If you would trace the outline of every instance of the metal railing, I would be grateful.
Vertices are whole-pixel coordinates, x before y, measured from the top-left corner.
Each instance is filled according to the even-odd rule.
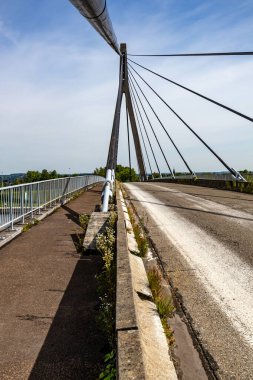
[[[179,174],[180,175],[176,174],[175,175],[174,179],[194,179],[194,178],[198,179],[213,180],[230,181],[247,182],[241,174],[237,172],[239,176],[232,175],[231,173],[227,172],[196,172],[194,175],[185,173]],[[166,179],[171,179],[173,182],[173,178],[170,176],[172,175],[162,173],[162,174],[161,178]]]
[[[239,177],[237,178],[230,173],[228,172],[218,172],[208,173],[203,172],[199,173],[196,173],[196,177],[199,179],[213,180],[230,181],[241,181],[243,180]]]
[[[0,187],[0,231],[9,228],[13,229],[14,224],[18,222],[24,223],[27,217],[34,218],[34,214],[41,214],[42,209],[46,209],[48,207],[54,207],[58,203],[63,203],[75,192],[96,183],[105,181],[103,177],[92,175],[84,175],[86,176],[81,176],[60,178],[12,186]]]

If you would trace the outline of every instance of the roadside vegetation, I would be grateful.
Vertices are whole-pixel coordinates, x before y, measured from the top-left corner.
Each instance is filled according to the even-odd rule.
[[[32,228],[34,226],[38,224],[39,224],[39,220],[35,219],[33,219],[33,220],[23,226],[25,227],[22,228],[22,232],[26,232]]]
[[[225,182],[224,189],[232,191],[235,191],[243,193],[253,194],[253,179],[252,177],[248,177],[248,179],[245,175],[245,179],[249,180],[248,181],[248,183],[243,182],[227,181]]]
[[[248,182],[253,183],[253,172],[246,169],[245,169],[241,171],[240,172],[240,173]]]
[[[41,181],[53,179],[67,177],[71,175],[69,174],[63,174],[59,173],[55,170],[49,171],[47,169],[43,169],[41,172],[36,170],[29,170],[25,173],[19,173],[8,175],[2,175],[0,179],[1,179],[1,183],[3,184],[3,187],[8,185],[9,186],[21,184],[26,183],[38,182]],[[73,173],[72,172],[71,177],[75,176],[84,175],[84,174]]]
[[[144,232],[143,231],[135,216],[133,211],[132,211],[131,207],[128,206],[127,208],[129,216],[130,221],[132,225],[133,231],[138,248],[138,256],[143,257],[147,254],[148,250],[148,242]]]
[[[139,181],[139,177],[136,172],[134,168],[131,168],[131,172],[130,169],[128,166],[117,165],[116,168],[116,172],[115,174],[116,180],[123,182],[131,182],[131,181],[135,182]],[[105,177],[106,173],[106,169],[105,167],[95,168],[94,173],[95,175],[99,175]]]
[[[116,379],[116,347],[115,324],[116,291],[116,224],[117,216],[116,212],[111,212],[104,232],[97,235],[96,242],[96,246],[101,255],[103,262],[103,267],[102,272],[97,276],[98,284],[98,291],[100,302],[99,313],[97,319],[99,327],[107,338],[108,344],[108,352],[104,358],[104,368],[99,377],[99,379],[108,380],[112,380]]]
[[[146,271],[147,271],[147,275],[154,302],[161,320],[162,325],[169,345],[172,345],[174,342],[174,337],[173,332],[168,323],[168,318],[172,318],[175,311],[172,298],[169,294],[168,290],[165,286],[165,280],[164,280],[159,267],[156,262],[152,264],[148,264]],[[130,221],[131,222],[135,238],[138,248],[138,256],[145,258],[149,248],[148,240],[139,220],[137,218],[134,211],[129,204],[127,208],[128,212]],[[124,197],[127,195],[123,189],[123,191]]]
[[[153,297],[154,303],[156,304],[157,310],[161,320],[163,328],[169,344],[170,345],[174,344],[174,339],[173,332],[168,323],[168,318],[172,318],[175,310],[173,303],[172,297],[169,297],[166,293],[163,286],[163,278],[160,271],[157,267],[153,267],[148,270],[147,273],[149,284]]]

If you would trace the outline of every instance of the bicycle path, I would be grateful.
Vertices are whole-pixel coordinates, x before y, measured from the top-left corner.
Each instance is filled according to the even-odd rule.
[[[104,338],[98,330],[95,318],[98,305],[98,299],[96,291],[97,286],[95,276],[101,270],[101,261],[99,256],[92,256],[80,257],[75,246],[82,231],[78,223],[79,214],[84,213],[90,214],[95,209],[95,205],[100,203],[101,185],[97,185],[62,207],[41,222],[0,250],[0,379],[5,380],[10,379],[14,380],[61,379],[92,379],[97,378],[100,371],[99,367],[104,354],[103,350],[106,343]]]

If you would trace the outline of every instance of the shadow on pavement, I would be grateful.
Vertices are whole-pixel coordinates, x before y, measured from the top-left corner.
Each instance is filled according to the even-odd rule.
[[[145,188],[145,192],[158,193],[171,193],[172,195],[175,194],[186,194],[202,198],[203,197],[216,198],[233,200],[240,201],[244,201],[253,202],[253,194],[248,193],[244,193],[247,194],[245,195],[252,196],[252,199],[248,199],[244,198],[233,197],[209,194],[201,193],[195,193],[184,191],[180,191],[160,190],[156,190],[152,189],[150,190]],[[230,190],[222,189],[208,188],[209,190],[228,191]],[[243,194],[238,192],[235,194],[239,194],[241,195]],[[233,193],[231,190],[231,195],[233,195]],[[138,191],[136,188],[135,191]]]
[[[69,213],[67,214],[65,214],[67,218],[71,220],[75,223],[80,226],[79,216],[81,215],[69,207],[65,205],[60,206]]]
[[[251,221],[253,221],[253,218],[249,218],[236,216],[228,214],[203,210],[195,208],[186,207],[174,205],[166,204],[167,203],[162,203],[147,201],[141,201],[137,199],[129,197],[128,199],[131,201],[135,201],[135,202],[151,204],[160,205],[170,208],[180,209],[184,210],[197,212],[207,214],[225,217],[236,219]]]
[[[48,379],[52,380],[63,379],[78,379],[93,380],[98,378],[101,370],[100,366],[106,349],[106,341],[98,327],[96,321],[96,317],[98,305],[97,285],[95,275],[99,273],[102,266],[101,257],[97,255],[82,258],[78,261],[69,283],[66,289],[43,345],[40,351],[28,380],[43,380]]]

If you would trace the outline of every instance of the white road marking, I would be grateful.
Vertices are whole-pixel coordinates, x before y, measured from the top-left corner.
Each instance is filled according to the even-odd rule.
[[[178,214],[148,192],[146,192],[135,185],[127,184],[126,186],[131,192],[135,199],[139,200],[152,218],[175,246],[180,251],[191,267],[195,269],[194,273],[196,274],[210,295],[218,304],[221,310],[225,313],[241,336],[253,347],[253,272],[251,267],[240,259],[235,253],[227,248],[200,228]],[[213,205],[213,211],[216,211],[216,203],[212,201]]]

